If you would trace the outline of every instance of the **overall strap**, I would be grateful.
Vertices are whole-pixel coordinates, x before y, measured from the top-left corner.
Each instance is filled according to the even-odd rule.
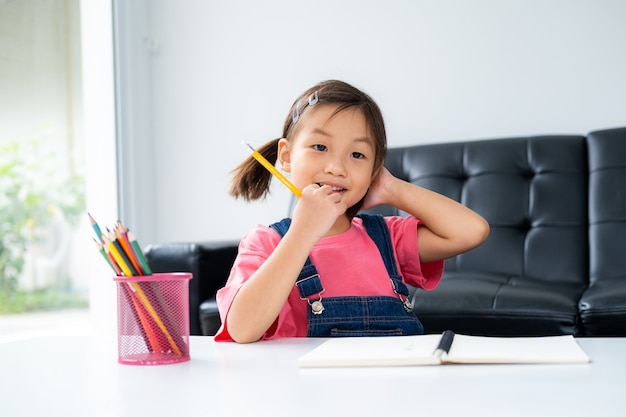
[[[291,223],[291,219],[289,218],[284,218],[278,222],[271,224],[269,227],[275,230],[281,237],[281,239],[285,235],[289,228]]]
[[[360,213],[357,217],[361,218],[368,234],[378,248],[380,252],[396,293],[408,298],[409,292],[407,286],[403,283],[402,278],[399,274],[397,267],[389,230],[383,216],[363,213]]]
[[[377,246],[385,264],[387,270],[390,276],[399,276],[397,269],[393,248],[390,237],[389,231],[383,216],[362,213],[357,216],[362,219],[365,228],[368,234]]]

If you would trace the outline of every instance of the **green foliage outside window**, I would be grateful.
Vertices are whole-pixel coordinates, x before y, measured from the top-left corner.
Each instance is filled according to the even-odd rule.
[[[38,241],[46,227],[52,221],[54,212],[58,209],[70,225],[76,225],[80,216],[85,214],[84,181],[81,175],[67,175],[68,169],[62,165],[57,152],[47,150],[37,141],[21,143],[12,143],[0,145],[0,313],[13,312],[20,312],[25,310],[54,307],[59,303],[59,297],[54,297],[52,293],[59,292],[59,288],[48,289],[31,294],[24,294],[18,290],[18,280],[24,268],[25,255],[30,245]],[[72,300],[65,300],[71,304]]]

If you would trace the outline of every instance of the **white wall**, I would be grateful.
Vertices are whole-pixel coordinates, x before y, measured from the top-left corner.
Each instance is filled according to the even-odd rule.
[[[282,123],[291,104],[300,92],[322,79],[339,78],[361,87],[377,100],[386,118],[389,146],[419,143],[554,133],[584,134],[592,130],[626,125],[626,24],[626,1],[613,0],[524,0],[495,2],[491,0],[403,1],[326,0],[310,1],[269,0],[263,1],[146,0],[119,12],[127,23],[117,38],[128,59],[117,62],[123,76],[138,81],[122,89],[120,99],[133,110],[133,120],[145,122],[138,135],[121,135],[124,163],[143,172],[122,178],[131,192],[122,196],[122,212],[143,243],[238,238],[257,223],[270,223],[286,215],[289,194],[278,182],[269,201],[251,204],[228,197],[229,172],[247,155],[239,143],[244,139],[258,145],[281,134]],[[129,61],[139,62],[137,72],[127,65]],[[143,156],[136,153],[137,148],[146,149]],[[130,165],[127,154],[135,154]]]

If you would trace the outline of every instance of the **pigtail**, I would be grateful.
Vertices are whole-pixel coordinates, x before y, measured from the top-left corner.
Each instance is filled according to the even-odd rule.
[[[233,177],[229,193],[232,196],[236,198],[242,197],[245,201],[251,201],[265,198],[269,192],[272,176],[270,172],[251,156],[250,156],[240,164],[232,171]],[[280,137],[265,144],[256,150],[271,163],[276,164],[278,153],[278,144]]]

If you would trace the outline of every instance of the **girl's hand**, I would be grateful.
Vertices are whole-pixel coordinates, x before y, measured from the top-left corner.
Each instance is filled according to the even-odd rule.
[[[380,171],[373,181],[367,194],[362,209],[368,209],[383,204],[389,204],[391,197],[391,188],[394,183],[400,180],[392,175],[385,167],[381,167]]]
[[[489,235],[489,224],[479,215],[463,205],[443,195],[413,184],[393,176],[388,170],[383,167],[372,183],[364,201],[363,209],[371,208],[377,205],[386,204],[415,217],[422,222],[422,226],[418,228],[418,251],[422,262],[446,259],[473,248],[481,244]]]
[[[342,200],[341,195],[332,191],[332,187],[325,185],[321,187],[314,184],[306,187],[302,190],[302,194],[294,210],[292,217],[292,224],[289,230],[296,230],[302,234],[303,238],[311,238],[314,244],[320,239],[333,227],[340,216],[344,215],[347,209],[346,205]]]

